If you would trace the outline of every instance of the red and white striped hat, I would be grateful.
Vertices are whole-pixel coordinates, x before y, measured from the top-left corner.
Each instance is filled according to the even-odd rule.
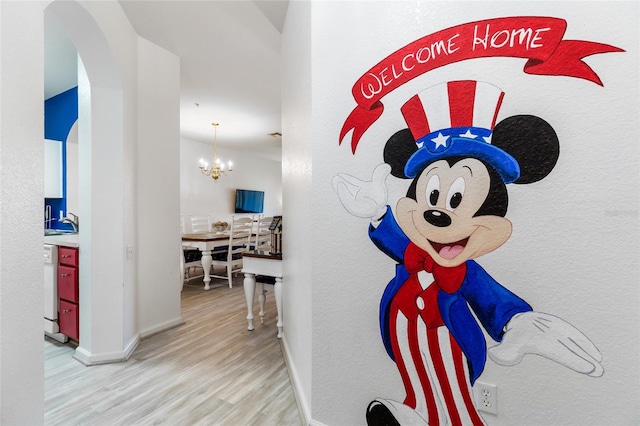
[[[409,160],[405,168],[406,177],[414,177],[428,164],[443,158],[454,156],[463,156],[477,158],[484,161],[495,168],[506,183],[514,182],[519,176],[519,165],[514,158],[501,149],[491,145],[492,135],[504,94],[501,89],[488,83],[469,80],[449,82],[430,87],[411,98],[400,108],[419,149]]]

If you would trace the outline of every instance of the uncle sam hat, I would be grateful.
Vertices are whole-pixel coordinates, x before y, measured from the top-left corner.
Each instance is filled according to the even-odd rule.
[[[476,158],[492,166],[506,183],[514,182],[520,175],[520,168],[516,160],[505,151],[491,144],[491,139],[499,110],[504,94],[499,88],[489,83],[470,80],[446,82],[426,89],[411,98],[401,107],[401,111],[418,147],[417,151],[409,158],[405,167],[405,175],[413,179],[428,163],[453,156],[460,156]]]

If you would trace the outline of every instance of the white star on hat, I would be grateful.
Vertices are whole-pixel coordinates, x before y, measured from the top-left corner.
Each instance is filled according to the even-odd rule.
[[[448,136],[444,136],[441,132],[439,132],[437,137],[432,139],[431,139],[435,144],[435,149],[436,149],[441,146],[442,146],[446,147],[447,145]]]
[[[471,133],[469,128],[466,133],[460,135],[460,137],[471,139],[474,139],[478,136],[476,135]]]

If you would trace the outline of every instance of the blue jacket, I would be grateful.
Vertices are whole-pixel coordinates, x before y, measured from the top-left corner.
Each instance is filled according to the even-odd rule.
[[[505,326],[513,315],[532,310],[531,306],[498,283],[474,261],[470,260],[466,262],[467,271],[462,284],[458,290],[450,294],[440,290],[437,297],[437,301],[443,321],[467,358],[469,367],[470,379],[472,385],[482,372],[486,363],[487,345],[482,331],[469,309],[470,305],[486,332],[496,341],[501,341]],[[383,342],[390,357],[395,361],[392,349],[389,328],[389,318],[391,301],[399,289],[410,276],[403,264],[404,252],[410,241],[400,228],[387,205],[387,212],[377,229],[370,225],[369,236],[378,248],[397,262],[395,277],[388,284],[383,294],[380,305],[380,326]]]

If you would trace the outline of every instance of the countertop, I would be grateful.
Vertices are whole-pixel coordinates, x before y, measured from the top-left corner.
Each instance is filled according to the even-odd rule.
[[[44,244],[48,244],[53,245],[71,247],[79,247],[79,234],[67,234],[65,235],[56,235],[44,236]]]

